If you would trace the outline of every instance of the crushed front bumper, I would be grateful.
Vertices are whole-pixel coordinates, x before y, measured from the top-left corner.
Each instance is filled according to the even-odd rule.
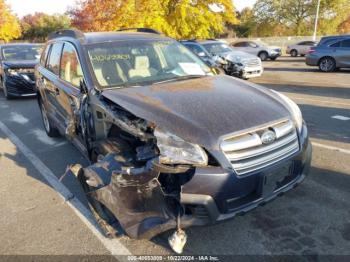
[[[261,76],[263,72],[263,68],[262,65],[248,66],[239,66],[233,63],[231,63],[225,68],[225,72],[230,75],[239,77],[240,78],[247,79]]]
[[[6,85],[7,92],[9,96],[16,97],[34,96],[36,95],[35,86],[34,74],[25,74],[27,75],[6,76],[5,87]]]
[[[182,187],[181,203],[185,206],[186,215],[182,217],[182,226],[188,226],[212,224],[224,220],[231,218],[237,215],[241,215],[272,200],[299,185],[306,178],[310,166],[312,151],[312,147],[308,139],[306,127],[300,137],[301,143],[301,150],[289,158],[284,160],[279,163],[247,176],[238,177],[234,172],[226,171],[218,167],[197,169],[195,174],[191,181]],[[272,175],[276,175],[284,177],[273,189],[266,190],[266,179]],[[286,172],[286,166],[292,167],[287,175]]]

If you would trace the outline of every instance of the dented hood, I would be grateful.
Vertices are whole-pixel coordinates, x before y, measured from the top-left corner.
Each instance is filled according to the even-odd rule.
[[[153,122],[162,130],[171,132],[189,142],[198,144],[210,149],[219,149],[219,138],[224,135],[290,116],[289,112],[278,99],[274,93],[263,87],[241,80],[226,76],[214,76],[152,85],[109,90],[103,91],[102,95],[140,118]]]

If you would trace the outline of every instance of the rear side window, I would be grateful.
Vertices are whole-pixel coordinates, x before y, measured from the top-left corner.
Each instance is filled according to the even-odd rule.
[[[249,42],[249,44],[248,42],[246,46],[256,48],[258,45],[257,44],[253,42]]]
[[[350,39],[346,39],[348,40],[343,40],[341,43],[341,47],[350,48]]]
[[[305,42],[305,45],[310,46],[314,46],[315,44],[315,42],[309,41]]]
[[[48,63],[47,69],[57,75],[59,75],[60,65],[60,60],[62,51],[63,43],[56,43],[52,46],[51,50]]]
[[[187,47],[193,52],[197,54],[198,54],[202,52],[204,52],[199,46],[191,44],[184,45]]]
[[[340,47],[341,42],[339,41],[335,43],[330,45],[330,47]]]
[[[47,59],[47,58],[51,45],[47,45],[45,48],[45,49],[42,53],[40,60],[40,64],[45,67]]]
[[[80,81],[83,80],[83,75],[82,70],[77,54],[73,45],[69,43],[65,43],[64,46],[62,54],[61,63],[60,78],[72,84],[73,86],[78,87],[80,86]]]
[[[235,43],[234,46],[237,47],[245,47],[246,45],[246,43],[244,42],[238,42],[240,43]]]

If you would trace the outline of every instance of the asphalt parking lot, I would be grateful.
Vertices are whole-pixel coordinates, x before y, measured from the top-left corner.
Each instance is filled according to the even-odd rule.
[[[319,72],[317,68],[307,67],[303,58],[280,57],[277,61],[264,62],[265,71],[262,77],[250,81],[284,93],[300,105],[304,118],[307,123],[313,144],[313,158],[310,174],[303,184],[267,205],[259,208],[247,214],[213,226],[187,229],[188,241],[185,254],[211,254],[215,255],[232,254],[236,255],[305,254],[350,255],[350,71],[346,70],[328,74]],[[107,240],[92,226],[87,226],[84,219],[84,214],[77,215],[70,207],[70,203],[62,200],[52,187],[41,175],[38,169],[42,170],[42,164],[59,179],[69,164],[78,163],[85,165],[89,164],[74,147],[63,138],[53,139],[47,137],[42,126],[40,113],[35,99],[18,99],[6,101],[0,91],[0,200],[0,254],[107,254],[120,251],[124,254],[172,254],[166,241],[170,233],[165,233],[150,241],[129,239],[125,235],[113,240]],[[86,208],[86,200],[74,178],[66,177],[61,181]],[[23,154],[23,148],[30,150],[30,157]],[[24,147],[20,148],[14,139],[18,138]]]

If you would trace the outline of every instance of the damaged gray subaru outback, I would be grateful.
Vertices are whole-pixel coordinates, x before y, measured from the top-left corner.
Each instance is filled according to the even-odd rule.
[[[90,166],[71,165],[65,173],[75,175],[85,192],[93,211],[110,227],[120,226],[129,237],[136,238],[151,238],[172,228],[174,232],[169,238],[169,244],[175,252],[181,253],[186,241],[185,227],[207,225],[241,215],[279,196],[300,184],[308,173],[312,151],[307,129],[298,106],[287,97],[275,91],[225,75],[215,75],[203,62],[180,43],[149,29],[137,29],[133,31],[94,33],[84,33],[74,30],[64,30],[53,33],[49,38],[39,64],[36,68],[36,82],[39,104],[45,129],[49,137],[64,135],[92,162]]]

